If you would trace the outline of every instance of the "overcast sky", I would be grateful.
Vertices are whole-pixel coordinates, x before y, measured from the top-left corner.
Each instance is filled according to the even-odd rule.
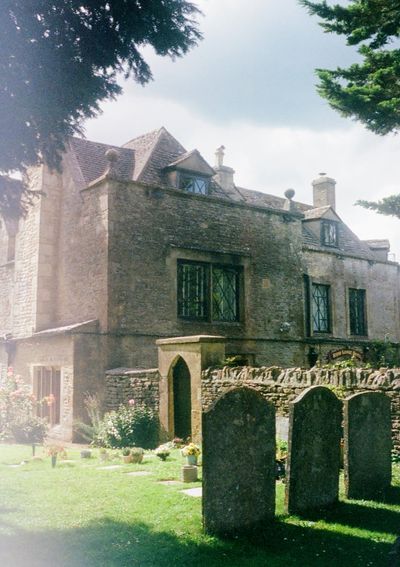
[[[131,82],[123,84],[125,93],[114,102],[103,104],[103,115],[86,124],[86,136],[92,140],[120,145],[132,138],[164,125],[188,150],[197,148],[213,166],[215,149],[222,144],[226,147],[225,164],[235,168],[236,185],[282,196],[286,188],[295,188],[297,200],[312,203],[311,181],[322,171],[337,180],[337,212],[361,239],[390,238],[392,251],[400,261],[400,221],[352,205],[358,199],[375,200],[400,191],[400,138],[392,135],[380,137],[366,131],[361,125],[339,116],[316,93],[314,68],[330,68],[351,63],[357,59],[357,54],[345,44],[342,38],[324,33],[315,17],[311,17],[295,0],[199,0],[197,4],[205,14],[200,21],[205,40],[188,55],[175,61],[157,57],[149,50],[145,52],[155,80],[144,88]]]

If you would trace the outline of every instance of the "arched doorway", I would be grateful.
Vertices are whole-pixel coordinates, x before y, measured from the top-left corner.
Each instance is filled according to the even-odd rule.
[[[175,365],[173,369],[173,401],[174,423],[174,436],[184,439],[192,435],[191,420],[191,379],[188,367],[184,360],[180,357]]]

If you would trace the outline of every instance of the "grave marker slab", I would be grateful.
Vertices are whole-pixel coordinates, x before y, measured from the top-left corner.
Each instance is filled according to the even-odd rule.
[[[203,521],[205,530],[210,534],[229,536],[253,530],[274,517],[275,505],[275,407],[257,392],[248,388],[238,388],[228,392],[218,399],[210,409],[203,414]]]
[[[389,397],[380,392],[362,392],[347,398],[344,403],[344,465],[346,497],[358,499],[375,499],[383,496],[391,484],[391,449],[392,445],[391,432],[391,413]]]
[[[332,504],[338,500],[338,487],[339,481],[342,404],[330,389],[322,386],[313,386],[304,391],[290,406],[289,431],[289,450],[287,466],[287,476],[285,502],[286,510],[292,514],[300,514],[308,510],[317,509]]]

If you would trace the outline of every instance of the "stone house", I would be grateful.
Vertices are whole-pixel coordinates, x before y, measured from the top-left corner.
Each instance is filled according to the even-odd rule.
[[[30,171],[30,187],[42,193],[18,225],[5,218],[0,226],[0,360],[3,370],[10,364],[30,383],[39,397],[53,393],[57,403],[51,417],[55,433],[70,439],[73,419],[84,415],[83,400],[85,392],[104,393],[104,371],[117,368],[150,368],[157,365],[156,339],[193,335],[216,335],[226,337],[226,354],[239,355],[251,364],[307,366],[318,357],[333,356],[342,349],[350,349],[362,356],[370,341],[378,339],[399,342],[399,265],[387,259],[389,247],[387,241],[359,241],[335,212],[335,181],[323,174],[313,182],[313,205],[294,202],[290,189],[282,198],[235,186],[233,169],[223,164],[223,146],[216,151],[216,165],[212,168],[197,150],[188,152],[163,128],[130,141],[118,148],[81,139],[71,139],[66,147],[60,174],[43,166]]]

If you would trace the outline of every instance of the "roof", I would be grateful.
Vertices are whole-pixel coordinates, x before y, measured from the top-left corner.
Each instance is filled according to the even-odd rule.
[[[283,210],[286,200],[285,198],[261,192],[240,187],[237,188],[243,198],[244,202],[257,206],[265,206],[271,208]],[[303,212],[307,210],[312,208],[311,206],[297,201],[292,201],[295,205],[299,212]]]
[[[135,138],[120,147],[90,141],[78,138],[72,138],[69,143],[69,159],[75,182],[80,189],[85,187],[104,176],[111,165],[105,154],[110,148],[117,152],[118,158],[113,165],[113,176],[122,181],[135,181],[162,187],[169,187],[168,170],[184,164],[185,160],[189,161],[194,157],[212,172],[214,171],[197,150],[188,151],[163,127]],[[332,207],[328,206],[315,208],[310,205],[294,201],[292,210],[304,214],[303,229],[303,241],[306,248],[334,253],[342,253],[373,260],[379,258],[379,250],[388,249],[388,242],[384,240],[361,241],[340,219]],[[224,189],[212,177],[210,185],[210,196],[243,203],[248,205],[283,211],[287,202],[286,198],[232,185],[231,189]],[[339,248],[322,246],[319,237],[308,225],[308,221],[321,219],[328,214],[337,216],[339,231]]]

